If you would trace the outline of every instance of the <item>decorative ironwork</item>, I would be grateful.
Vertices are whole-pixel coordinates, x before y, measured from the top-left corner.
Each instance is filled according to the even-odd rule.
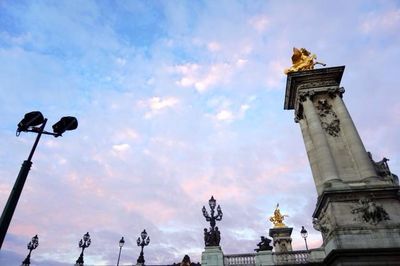
[[[216,221],[220,221],[222,218],[223,214],[220,205],[217,206],[217,215],[215,215],[216,199],[215,201],[213,195],[209,201],[209,205],[211,210],[211,215],[209,215],[204,205],[202,209],[203,215],[206,219],[206,221],[210,222],[210,228],[208,232],[207,228],[204,228],[204,236],[205,246],[219,246],[221,237],[220,234],[218,227],[216,227]]]
[[[271,240],[263,236],[261,236],[261,241],[256,245],[260,248],[254,249],[256,252],[262,251],[266,251],[274,249],[273,248],[270,244]]]
[[[91,243],[91,241],[89,233],[87,232],[79,242],[79,248],[83,249],[82,250],[80,255],[76,262],[75,266],[82,266],[84,265],[84,261],[83,256],[84,258],[84,252],[85,248],[89,247]]]
[[[28,248],[29,252],[27,256],[23,262],[22,261],[22,266],[29,266],[30,264],[30,259],[32,250],[36,249],[39,245],[38,237],[36,234],[32,239],[27,245],[27,250]]]
[[[143,251],[145,246],[149,245],[150,241],[150,239],[146,231],[147,230],[143,230],[140,237],[138,237],[137,241],[137,245],[141,247],[141,250],[140,255],[137,260],[137,263],[144,264],[145,262],[144,256],[144,252]]]

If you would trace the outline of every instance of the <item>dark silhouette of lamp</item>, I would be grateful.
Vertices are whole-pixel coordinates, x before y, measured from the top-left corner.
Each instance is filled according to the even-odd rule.
[[[47,118],[44,118],[41,112],[37,111],[26,113],[23,119],[18,123],[17,127],[16,136],[19,136],[21,132],[33,132],[37,134],[36,139],[27,160],[24,161],[22,165],[13,188],[11,192],[0,219],[0,250],[2,245],[17,204],[32,164],[32,158],[42,134],[58,137],[68,130],[73,130],[77,128],[78,122],[75,117],[68,116],[63,118],[53,126],[53,132],[44,131],[47,122]]]

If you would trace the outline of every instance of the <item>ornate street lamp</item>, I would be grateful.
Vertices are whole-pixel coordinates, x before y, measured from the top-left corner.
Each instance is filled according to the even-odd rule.
[[[27,245],[27,250],[28,248],[29,252],[27,256],[23,262],[22,261],[22,266],[29,266],[30,264],[30,258],[32,250],[36,249],[37,248],[39,244],[38,237],[36,234],[32,239]]]
[[[202,209],[203,215],[206,219],[206,221],[210,222],[210,230],[208,233],[206,227],[204,230],[204,234],[205,246],[219,246],[220,240],[220,232],[216,226],[216,221],[218,221],[222,220],[223,213],[222,212],[220,205],[217,206],[217,213],[215,216],[216,199],[215,201],[213,195],[209,201],[209,205],[211,210],[211,215],[209,215],[204,205]]]
[[[16,136],[19,136],[21,132],[32,132],[38,134],[27,160],[24,161],[22,165],[13,188],[11,192],[0,219],[0,250],[2,245],[10,223],[24,185],[32,164],[31,160],[35,151],[42,134],[51,135],[55,137],[62,136],[63,133],[68,130],[73,130],[77,128],[78,122],[76,118],[71,116],[63,117],[60,121],[53,125],[53,132],[43,131],[47,122],[47,118],[44,118],[42,114],[38,111],[34,111],[26,114],[22,120],[18,123],[17,127]]]
[[[143,230],[141,234],[141,237],[138,237],[137,241],[137,245],[140,246],[141,246],[141,250],[139,258],[137,259],[137,263],[144,265],[145,262],[143,250],[144,248],[144,246],[146,246],[150,243],[150,239],[147,234],[146,230]]]
[[[308,247],[306,239],[308,237],[308,233],[306,229],[305,229],[303,225],[302,228],[300,232],[302,237],[304,238],[306,249],[308,252]]]
[[[117,266],[119,266],[119,264],[121,253],[122,248],[125,242],[124,239],[124,238],[123,236],[119,242],[119,247],[120,247],[118,259],[117,264]]]
[[[79,242],[79,248],[82,248],[81,254],[77,260],[75,265],[78,266],[83,266],[84,264],[84,258],[83,260],[84,253],[84,249],[90,246],[91,242],[90,236],[88,232],[87,232]]]

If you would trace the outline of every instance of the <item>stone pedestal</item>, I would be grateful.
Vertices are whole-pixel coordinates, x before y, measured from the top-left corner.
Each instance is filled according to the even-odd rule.
[[[269,231],[269,236],[272,237],[273,241],[273,246],[275,250],[275,252],[287,252],[292,251],[292,244],[291,246],[292,240],[291,235],[293,228],[285,227],[279,227],[277,228],[271,228]]]
[[[224,266],[224,256],[220,246],[214,246],[210,247],[205,247],[205,251],[203,253],[202,251],[201,264],[203,266]]]
[[[356,264],[355,257],[361,261],[368,261],[374,265],[395,265],[390,263],[389,256],[400,264],[400,207],[399,188],[390,187],[380,187],[374,186],[370,188],[363,188],[347,190],[327,192],[323,193],[319,200],[315,211],[313,215],[314,219],[314,227],[321,232],[324,241],[323,246],[327,255],[326,261],[326,265],[366,265],[364,264]]]
[[[256,255],[255,260],[256,266],[270,266],[275,265],[273,258],[273,256],[272,251],[259,251]]]

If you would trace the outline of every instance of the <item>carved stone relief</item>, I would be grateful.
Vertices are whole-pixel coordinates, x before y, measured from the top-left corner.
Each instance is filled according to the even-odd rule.
[[[305,84],[302,84],[298,86],[298,89],[304,89],[315,88],[319,88],[333,86],[338,86],[338,83],[333,80],[325,81],[320,80],[322,81],[309,82]]]
[[[326,212],[322,212],[319,218],[314,218],[313,221],[313,225],[314,229],[321,232],[323,236],[324,239],[331,233],[333,229],[332,222],[329,216]]]
[[[317,101],[317,107],[316,107],[321,119],[321,125],[324,130],[330,135],[334,137],[338,137],[339,136],[340,128],[340,121],[337,116],[335,112],[332,109],[332,105],[330,105],[326,99],[322,99]]]
[[[359,200],[359,202],[353,208],[351,212],[356,215],[358,216],[353,219],[369,223],[373,225],[375,225],[382,221],[389,220],[390,220],[390,218],[388,214],[385,210],[380,204],[376,203],[371,199],[365,198],[363,198]]]
[[[338,88],[336,88],[328,89],[328,94],[330,98],[335,98],[338,94],[341,99],[344,93],[345,93],[345,89],[342,87]]]
[[[385,179],[389,179],[393,184],[398,185],[399,185],[399,181],[398,176],[391,172],[388,163],[386,163],[390,160],[384,157],[381,161],[375,161],[373,160],[371,152],[368,152],[368,155],[370,159],[373,164],[376,171],[377,175]]]
[[[307,90],[305,91],[299,91],[299,98],[300,102],[302,102],[306,101],[306,100],[308,96],[311,100],[314,97],[315,93],[315,91],[313,90]]]

